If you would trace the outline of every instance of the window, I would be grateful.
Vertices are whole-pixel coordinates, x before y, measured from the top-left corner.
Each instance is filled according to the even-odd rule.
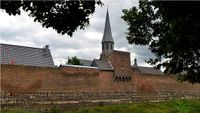
[[[104,50],[104,43],[102,46],[102,50]]]
[[[106,50],[108,50],[108,44],[106,44]]]
[[[124,62],[124,57],[122,55],[121,60],[121,62]]]
[[[111,44],[111,50],[113,50],[113,44]]]

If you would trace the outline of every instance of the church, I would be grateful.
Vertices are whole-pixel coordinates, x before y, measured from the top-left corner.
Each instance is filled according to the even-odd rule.
[[[148,74],[163,75],[163,74],[160,70],[152,68],[153,67],[142,67],[137,65],[137,59],[134,59],[134,64],[135,65],[131,66],[130,53],[125,51],[119,51],[114,49],[114,41],[112,35],[110,23],[108,10],[107,9],[105,24],[104,32],[101,44],[102,44],[102,52],[100,56],[100,59],[95,59],[92,61],[88,60],[80,59],[81,64],[85,65],[83,66],[88,66],[97,67],[100,69],[98,70],[107,71],[113,71],[114,73],[114,78],[117,79],[123,79],[130,80],[131,78],[132,73],[132,69],[138,70],[143,74]]]

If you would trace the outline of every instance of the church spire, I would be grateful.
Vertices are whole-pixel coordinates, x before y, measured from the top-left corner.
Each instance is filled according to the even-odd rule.
[[[104,33],[103,37],[102,42],[113,42],[112,34],[110,24],[109,15],[108,8],[107,11],[105,24]]]
[[[106,18],[104,32],[102,42],[102,51],[108,51],[109,52],[113,50],[114,48],[114,43],[113,39],[110,25],[109,15],[108,8],[107,11]]]

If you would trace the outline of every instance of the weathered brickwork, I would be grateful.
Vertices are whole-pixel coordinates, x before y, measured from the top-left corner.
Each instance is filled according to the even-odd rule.
[[[101,58],[106,59],[108,59],[111,64],[115,70],[114,71],[114,76],[115,74],[114,79],[116,80],[120,80],[118,81],[123,80],[121,81],[126,80],[131,80],[132,76],[132,71],[130,61],[130,53],[128,52],[118,51],[114,50],[113,52],[109,53],[102,53]]]
[[[185,82],[183,83],[177,82],[173,76],[155,75],[142,75],[139,71],[135,69],[131,69],[132,78],[128,81],[124,80],[119,80],[113,79],[115,73],[111,71],[101,71],[97,68],[65,67],[33,67],[27,66],[5,65],[1,65],[1,105],[2,109],[13,108],[32,109],[43,110],[43,111],[51,106],[55,105],[64,108],[73,108],[78,106],[87,105],[97,105],[103,103],[116,103],[127,102],[150,101],[158,101],[174,99],[186,99],[184,98],[200,99],[200,84],[193,85]]]
[[[81,74],[94,75],[98,75],[99,74],[99,70],[96,68],[81,67],[76,67],[64,66],[60,66],[60,70],[61,69],[63,73],[72,74]]]
[[[53,91],[57,90],[78,91],[111,91],[109,90],[117,91],[121,91],[133,89],[133,82],[121,82],[116,82],[113,78],[113,72],[107,71],[99,71],[98,69],[88,68],[66,67],[51,68],[39,67],[18,66],[12,65],[1,65],[1,86],[2,84],[1,90],[4,91],[12,92],[29,91],[35,92],[36,91]]]
[[[126,103],[139,102],[156,101],[160,101],[178,99],[200,99],[198,94],[197,92],[179,91],[161,91],[147,95],[139,95],[138,93],[134,92],[74,92],[68,92],[64,91],[60,92],[59,91],[55,92],[30,92],[32,93],[22,92],[15,94],[17,95],[13,95],[10,93],[1,93],[1,105],[2,109],[11,108],[31,109],[40,110],[49,109],[51,108],[47,106],[50,106],[55,105],[59,107],[65,106],[65,108],[69,108],[71,106],[78,106],[86,104],[95,104],[108,103],[106,104],[113,103]],[[37,108],[40,107],[40,109]]]

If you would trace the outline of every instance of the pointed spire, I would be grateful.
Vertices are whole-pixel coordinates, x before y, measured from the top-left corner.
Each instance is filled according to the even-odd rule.
[[[108,8],[107,6],[107,11],[105,24],[104,33],[102,41],[102,43],[105,42],[109,42],[114,43],[112,36],[112,34],[110,24],[109,15]]]

